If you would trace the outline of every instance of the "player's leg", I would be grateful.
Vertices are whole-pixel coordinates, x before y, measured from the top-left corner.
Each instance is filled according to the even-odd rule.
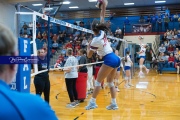
[[[99,93],[99,92],[101,88],[101,83],[107,76],[108,75],[110,74],[113,69],[113,68],[108,66],[104,64],[103,64],[100,69],[98,73],[97,78],[95,81],[95,87],[93,92],[92,97],[89,102],[89,103],[86,107],[85,106],[86,110],[97,108],[96,102],[96,98]]]
[[[111,104],[106,107],[108,110],[114,110],[118,109],[118,107],[116,101],[116,90],[114,84],[113,79],[115,76],[117,71],[117,67],[116,69],[112,70],[110,74],[108,75],[107,80],[107,84],[110,89],[111,97]]]

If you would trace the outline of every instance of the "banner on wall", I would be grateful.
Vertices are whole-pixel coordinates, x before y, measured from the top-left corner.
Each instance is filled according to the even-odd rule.
[[[30,87],[31,71],[31,64],[18,64],[18,68],[17,72],[16,77],[10,85],[10,86],[12,90],[16,90],[20,92],[30,92]],[[18,41],[19,56],[31,56],[30,45],[31,47],[30,43],[30,39],[24,38],[19,38]]]

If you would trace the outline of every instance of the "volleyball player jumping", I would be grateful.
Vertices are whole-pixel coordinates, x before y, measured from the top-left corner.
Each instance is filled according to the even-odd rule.
[[[108,30],[108,28],[103,24],[98,24],[97,22],[93,22],[92,27],[93,32],[95,36],[92,41],[91,41],[87,47],[87,57],[90,58],[91,58],[93,53],[94,53],[96,50],[98,55],[103,56],[104,62],[101,67],[98,73],[97,78],[95,82],[95,87],[91,98],[88,104],[85,108],[86,110],[93,109],[97,108],[96,99],[97,95],[98,95],[101,88],[101,83],[106,77],[107,79],[107,85],[110,89],[111,97],[111,104],[105,108],[109,109],[107,110],[113,110],[118,109],[118,107],[116,101],[116,90],[114,85],[113,80],[115,76],[117,69],[120,65],[120,60],[118,56],[114,54],[112,48],[111,48],[104,31]]]
[[[108,0],[97,0],[96,7],[101,9],[100,18],[100,22],[103,23],[104,23],[105,14],[106,12],[106,8],[108,4]]]
[[[143,66],[146,56],[145,52],[146,54],[146,49],[147,45],[144,44],[140,44],[140,46],[141,48],[139,52],[136,53],[139,54],[140,59],[139,62],[140,71],[138,76],[141,77],[145,74],[142,72],[143,67],[146,71],[148,75],[149,72],[149,68],[148,70],[144,64]]]

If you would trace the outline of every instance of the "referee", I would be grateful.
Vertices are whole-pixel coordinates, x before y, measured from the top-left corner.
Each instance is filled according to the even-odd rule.
[[[50,89],[50,84],[49,75],[48,71],[46,72],[44,72],[36,75],[34,79],[35,91],[36,89],[36,94],[41,96],[42,92],[44,93],[44,98],[47,103],[49,103]],[[47,53],[44,49],[40,49],[39,51],[38,49],[38,69],[39,71],[47,69]]]

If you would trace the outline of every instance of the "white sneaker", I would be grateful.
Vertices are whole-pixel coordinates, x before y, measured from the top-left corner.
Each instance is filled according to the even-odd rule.
[[[87,110],[94,109],[98,107],[96,103],[94,102],[89,102],[87,106],[84,108]]]
[[[130,86],[128,85],[123,86],[126,88],[130,88]]]
[[[74,103],[70,103],[65,106],[68,108],[72,108],[76,107],[76,104]]]
[[[130,83],[128,83],[129,86],[134,87],[134,85]]]
[[[116,91],[119,92],[120,91],[118,87],[116,87]]]
[[[112,103],[105,108],[108,110],[117,110],[118,108],[117,104],[112,104]]]

